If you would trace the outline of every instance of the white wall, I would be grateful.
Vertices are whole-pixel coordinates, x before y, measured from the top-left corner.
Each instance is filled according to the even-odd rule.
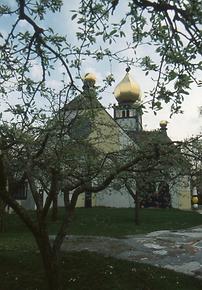
[[[114,190],[111,191],[108,189],[105,190],[96,194],[96,201],[95,206],[102,206],[119,208],[123,208],[134,207],[134,201],[127,191],[127,190],[123,188],[119,190],[112,189]]]

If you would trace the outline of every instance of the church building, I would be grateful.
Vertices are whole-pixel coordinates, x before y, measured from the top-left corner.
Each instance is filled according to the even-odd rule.
[[[85,75],[84,82],[84,91],[86,87],[95,93],[92,98],[88,98],[88,94],[82,94],[71,101],[66,107],[66,111],[82,110],[86,110],[89,106],[88,102],[93,103],[94,110],[96,111],[96,117],[94,117],[94,124],[97,120],[97,126],[98,130],[101,134],[95,136],[96,144],[106,152],[117,150],[121,150],[130,143],[141,148],[149,146],[158,146],[161,144],[172,143],[172,141],[167,135],[167,121],[161,121],[159,129],[152,131],[147,131],[143,130],[142,120],[143,114],[141,106],[141,90],[139,84],[134,80],[130,74],[130,69],[126,69],[126,73],[123,79],[115,86],[114,95],[117,102],[113,107],[113,117],[108,113],[95,96],[96,94],[96,76],[91,73]],[[174,182],[167,179],[163,176],[155,176],[151,179],[152,173],[147,173],[143,176],[149,175],[148,181],[139,189],[139,202],[141,207],[170,207],[182,209],[191,209],[191,196],[190,179],[188,175],[181,175],[177,178],[173,178]],[[126,185],[114,184],[98,194],[90,193],[83,193],[78,199],[77,206],[84,207],[98,206],[113,207],[134,207],[137,186],[132,186],[133,196],[130,194],[130,190]],[[164,162],[169,163],[170,156],[164,156]],[[78,128],[74,127],[75,133]]]
[[[181,168],[177,168],[179,164],[184,162],[180,153],[167,135],[167,121],[160,121],[160,127],[153,131],[144,131],[142,122],[143,114],[141,103],[141,91],[140,87],[136,81],[134,81],[130,73],[130,69],[126,69],[126,73],[122,80],[116,86],[114,92],[116,103],[113,107],[113,118],[107,111],[100,102],[96,93],[96,76],[91,73],[85,75],[84,80],[83,93],[77,96],[64,106],[63,110],[67,120],[71,125],[68,130],[68,137],[80,144],[83,140],[87,140],[92,147],[105,154],[120,152],[130,146],[134,148],[139,148],[143,151],[149,149],[156,151],[157,155],[161,153],[164,166],[164,168],[157,167],[158,170],[149,170],[141,173],[139,177],[139,181],[135,180],[123,183],[119,178],[109,186],[99,193],[85,192],[80,195],[77,202],[77,207],[92,207],[96,206],[128,208],[126,207],[134,207],[137,203],[137,195],[138,197],[138,206],[143,207],[154,207],[188,209],[192,209],[191,198],[191,194],[190,179],[188,171],[181,172]],[[20,201],[22,205],[30,209],[35,207],[33,199],[26,189],[26,193],[25,198]],[[58,197],[58,206],[64,206],[62,192]],[[175,167],[171,171],[172,160],[177,160],[177,156],[181,158]],[[165,148],[169,145],[172,150],[168,153],[162,154],[163,151],[161,147]],[[179,176],[176,172],[180,172]]]

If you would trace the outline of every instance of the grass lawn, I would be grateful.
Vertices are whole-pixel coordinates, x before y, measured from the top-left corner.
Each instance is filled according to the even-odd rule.
[[[80,253],[68,253],[63,256],[61,265],[62,273],[61,285],[63,285],[63,290],[163,290],[202,290],[202,281],[180,274],[174,272],[153,267],[146,265],[140,264],[109,258],[105,258],[101,256],[86,252],[82,252]],[[0,290],[45,290],[46,288],[43,276],[42,267],[39,260],[39,256],[33,252],[23,252],[14,253],[11,251],[7,253],[2,251],[0,254],[1,258],[0,269]]]
[[[118,260],[111,258],[105,258],[99,255],[86,252],[80,253],[63,253],[61,264],[62,274],[61,282],[64,290],[126,290],[193,290],[202,290],[202,281],[170,271],[156,268],[147,265]],[[202,223],[202,216],[193,212],[185,212],[177,210],[160,210],[145,209],[141,210],[141,224],[137,227],[133,221],[134,213],[132,209],[120,209],[94,208],[92,209],[77,209],[76,215],[70,230],[71,235],[72,234],[102,235],[119,237],[120,236],[143,233],[163,229],[176,229],[190,227],[198,225]],[[46,290],[40,256],[37,250],[34,240],[23,224],[22,224],[14,214],[8,216],[6,220],[6,232],[0,234],[0,290]],[[50,225],[50,232],[55,233],[58,223]],[[60,217],[63,213],[61,210]]]
[[[105,236],[120,237],[127,235],[132,235],[146,233],[153,231],[169,229],[172,230],[187,228],[202,224],[202,215],[197,214],[196,212],[175,210],[173,209],[141,209],[139,214],[140,216],[140,225],[135,225],[134,220],[134,209],[99,208],[95,208],[89,209],[81,208],[77,210],[74,221],[71,227],[70,232],[72,234],[95,235]]]

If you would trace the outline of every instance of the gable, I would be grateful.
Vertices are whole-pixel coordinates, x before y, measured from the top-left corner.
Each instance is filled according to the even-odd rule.
[[[65,110],[67,115],[72,115],[72,122],[72,126],[70,126],[70,134],[72,138],[77,138],[89,141],[90,144],[97,149],[105,153],[109,153],[119,151],[125,148],[129,145],[135,145],[134,141],[130,138],[108,113],[105,109],[100,103],[95,95],[88,96],[80,95],[66,105]]]

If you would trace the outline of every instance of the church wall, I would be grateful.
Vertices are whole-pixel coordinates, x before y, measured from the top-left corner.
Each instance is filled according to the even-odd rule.
[[[110,116],[103,110],[97,110],[96,115],[94,122],[94,126],[93,131],[90,135],[89,137],[91,144],[97,148],[98,149],[106,153],[112,152],[120,150],[119,135],[119,131],[121,130]]]
[[[125,188],[121,188],[118,190],[108,187],[108,188],[98,193],[92,193],[92,206],[101,206],[108,207],[123,208],[134,207],[134,201]],[[170,186],[171,202],[171,206],[178,209],[187,210],[191,209],[191,195],[189,177],[185,176],[185,177],[178,178],[174,185]],[[21,205],[28,209],[35,209],[35,204],[32,196],[30,192],[28,192],[28,196],[26,200],[18,201]],[[84,207],[85,201],[85,193],[80,194],[77,202],[76,207]],[[63,207],[64,205],[63,194],[58,194],[58,206]],[[44,194],[44,203],[47,196],[48,195]]]
[[[186,210],[191,209],[191,198],[190,183],[188,175],[183,177],[179,178],[170,190],[171,194],[171,199],[172,207],[175,208]]]
[[[63,193],[59,193],[58,198],[58,207],[64,207],[64,200]]]
[[[27,199],[26,200],[22,200],[19,202],[21,206],[26,207],[24,208],[29,209],[31,210],[35,209],[35,203],[32,195],[30,191],[29,190],[27,197]]]
[[[81,193],[78,198],[76,205],[76,207],[84,207],[85,205],[85,193]],[[64,207],[64,203],[63,194],[61,193],[58,197],[58,206],[60,207]],[[92,205],[93,207],[96,206],[96,195],[94,194],[92,194]],[[70,195],[70,200],[71,198],[71,193]]]
[[[85,193],[83,193],[79,195],[76,205],[76,207],[84,207],[85,205]],[[95,194],[92,194],[92,207],[96,206],[96,198]]]
[[[123,135],[123,132],[120,132],[119,135],[119,141],[121,149],[126,147],[129,146],[133,146],[133,148],[137,148],[137,145],[135,144],[134,143],[131,139],[129,141],[127,134],[124,133]]]
[[[86,109],[78,110],[66,111],[66,119],[68,124],[72,119],[79,117],[83,117],[89,120],[91,128],[91,132],[88,137],[86,137],[93,146],[99,150],[103,151],[105,153],[115,152],[118,151],[130,143],[132,143],[132,141],[128,135],[124,132],[125,126],[123,126],[125,121],[126,125],[129,121],[129,123],[126,127],[131,128],[135,130],[136,128],[136,122],[135,118],[118,119],[115,121],[106,111],[103,106],[98,108]],[[121,122],[118,126],[118,122]]]
[[[127,191],[128,190],[123,189],[123,188],[119,190],[111,190],[108,188],[101,192],[96,194],[96,206],[112,207],[119,208],[125,208],[134,207],[134,202],[132,198]]]
[[[137,120],[136,122],[135,118],[119,118],[121,119],[116,119],[116,122],[125,130],[131,130],[129,131],[133,130],[136,131],[137,129]]]
[[[76,207],[84,207],[85,199],[85,194],[83,193],[79,195],[76,205]]]

